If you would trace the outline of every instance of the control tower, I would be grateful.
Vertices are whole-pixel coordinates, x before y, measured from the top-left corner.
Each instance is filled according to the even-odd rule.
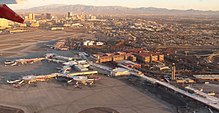
[[[171,72],[172,70],[171,76],[171,80],[176,80],[176,67],[174,62],[172,65],[172,69]]]

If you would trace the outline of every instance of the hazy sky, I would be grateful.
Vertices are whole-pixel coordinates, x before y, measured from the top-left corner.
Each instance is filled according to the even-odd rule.
[[[82,4],[86,5],[105,6],[117,6],[136,7],[155,7],[159,8],[178,9],[189,9],[208,10],[215,10],[219,11],[219,0],[26,0],[23,4],[19,4],[9,5],[12,9],[23,9],[28,8],[45,5],[52,4]]]

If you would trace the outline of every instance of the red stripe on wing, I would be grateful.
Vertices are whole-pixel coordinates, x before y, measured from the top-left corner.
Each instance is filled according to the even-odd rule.
[[[22,23],[24,22],[24,19],[22,18],[12,10],[6,5],[5,4],[1,4],[0,7],[0,18],[4,18],[15,22]]]

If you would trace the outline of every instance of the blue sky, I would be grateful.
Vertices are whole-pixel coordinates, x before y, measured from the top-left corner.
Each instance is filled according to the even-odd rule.
[[[155,7],[159,8],[178,9],[188,9],[207,10],[215,10],[219,11],[219,0],[27,0],[21,4],[17,4],[9,5],[12,9],[23,9],[28,8],[45,5],[52,4],[82,4],[86,5],[105,6],[117,6],[136,7]]]

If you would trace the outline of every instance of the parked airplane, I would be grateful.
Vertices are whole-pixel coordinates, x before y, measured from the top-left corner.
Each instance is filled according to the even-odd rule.
[[[29,84],[39,82],[47,81],[49,79],[54,78],[58,76],[60,76],[60,74],[58,73],[52,73],[54,74],[44,75],[37,76],[31,75],[25,76],[20,79],[11,81],[7,80],[8,85],[9,84],[13,84],[12,85],[17,88],[20,87],[22,87],[20,86],[24,83]]]
[[[102,78],[100,77],[94,77],[90,78],[87,76],[60,76],[63,77],[69,80],[67,82],[68,84],[74,82],[75,82],[75,87],[78,87],[80,85],[78,84],[88,85],[92,86],[95,82],[96,81],[100,80]]]
[[[52,73],[54,74],[44,75],[37,76],[31,75],[25,76],[20,79],[16,80],[12,80],[12,81],[7,80],[8,85],[9,84],[11,84],[16,88],[21,87],[22,84],[29,84],[39,82],[47,81],[48,79],[62,77],[67,79],[67,83],[75,82],[75,87],[79,87],[79,84],[88,85],[93,85],[95,81],[97,81],[101,79],[100,77],[96,77],[90,78],[87,76],[68,76],[58,73]]]
[[[20,82],[22,80],[13,80],[11,81],[7,80],[7,83],[12,84],[14,84]]]
[[[7,60],[5,61],[5,65],[9,65],[14,66],[21,64],[26,64],[31,63],[32,65],[32,63],[41,61],[45,59],[46,58],[32,58],[30,59],[19,59],[12,61],[11,60]]]

